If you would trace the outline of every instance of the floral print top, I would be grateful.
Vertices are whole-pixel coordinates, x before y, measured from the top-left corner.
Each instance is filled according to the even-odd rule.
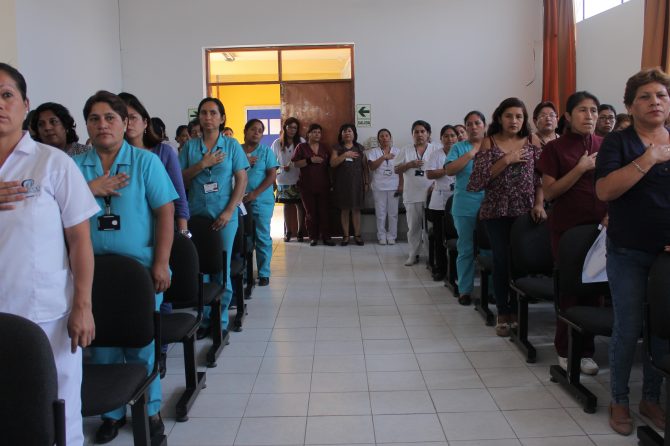
[[[480,207],[480,216],[482,220],[504,217],[516,217],[528,213],[534,205],[536,187],[541,186],[541,177],[536,168],[541,152],[540,148],[532,144],[529,138],[524,147],[531,155],[527,162],[508,165],[496,178],[491,178],[491,171],[494,164],[506,154],[498,147],[494,138],[490,136],[491,149],[479,151],[474,159],[474,167],[466,190],[474,192],[485,190],[485,196]]]

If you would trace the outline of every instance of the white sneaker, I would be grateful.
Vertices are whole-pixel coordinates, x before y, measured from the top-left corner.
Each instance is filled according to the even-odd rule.
[[[415,264],[416,263],[416,259],[415,256],[411,256],[411,254],[407,259],[404,264],[406,266],[411,266]]]
[[[387,239],[387,244],[390,245],[395,245],[396,241],[393,239]]]
[[[599,372],[599,367],[595,361],[591,358],[582,358],[580,364],[581,372],[587,375],[595,375]]]
[[[379,239],[378,241],[379,245],[385,245],[387,244],[386,240],[382,239]]]
[[[558,357],[559,366],[565,371],[567,371],[568,362],[568,358],[567,357],[563,357],[559,356]]]

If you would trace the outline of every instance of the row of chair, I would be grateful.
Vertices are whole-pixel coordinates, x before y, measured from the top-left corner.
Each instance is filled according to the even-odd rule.
[[[206,373],[198,370],[195,351],[196,333],[203,319],[204,305],[210,305],[212,322],[221,320],[222,302],[224,287],[213,280],[205,283],[204,274],[213,276],[224,272],[226,259],[220,235],[211,229],[212,220],[194,216],[190,222],[193,240],[175,232],[170,259],[172,275],[171,286],[164,294],[164,301],[171,303],[174,310],[185,310],[162,315],[155,311],[155,293],[152,277],[146,268],[133,259],[117,255],[96,256],[92,295],[96,335],[92,347],[141,348],[153,342],[156,361],[150,374],[142,364],[83,364],[82,395],[82,416],[99,415],[127,404],[131,405],[134,445],[161,445],[167,443],[166,437],[150,438],[147,410],[147,390],[151,382],[158,377],[158,360],[162,344],[183,343],[185,388],[176,405],[177,421],[188,421],[188,412],[206,382]],[[48,341],[38,326],[17,316],[3,315],[0,320],[0,363],[12,366],[2,368],[8,392],[0,404],[1,420],[34,420],[36,428],[22,422],[3,425],[3,436],[12,444],[65,444],[65,403],[57,398],[56,370]],[[250,298],[253,287],[253,264],[254,228],[251,216],[240,216],[238,230],[235,235],[230,272],[233,288],[236,313],[230,324],[230,330],[241,331],[247,307],[244,298]],[[213,342],[207,353],[207,367],[213,367],[227,340],[220,323],[211,323]]]

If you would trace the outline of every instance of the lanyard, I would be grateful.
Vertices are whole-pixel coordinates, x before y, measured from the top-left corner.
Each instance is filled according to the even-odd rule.
[[[417,159],[418,160],[423,161],[423,156],[424,156],[427,149],[427,146],[426,148],[421,156],[419,156],[418,151],[416,147],[417,146],[414,146]]]
[[[105,209],[105,215],[111,215],[111,205],[112,197],[113,196],[109,195],[104,197]],[[117,166],[115,176],[119,173],[120,166],[117,163]]]

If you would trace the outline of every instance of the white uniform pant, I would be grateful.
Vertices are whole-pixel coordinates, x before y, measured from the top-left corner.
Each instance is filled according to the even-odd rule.
[[[406,215],[408,230],[407,236],[409,247],[409,256],[413,257],[420,254],[422,243],[425,240],[427,245],[427,238],[424,226],[424,214],[425,202],[417,202],[415,203],[405,203]]]
[[[397,230],[399,197],[394,197],[396,190],[382,191],[373,190],[375,208],[377,235],[378,240],[382,241],[391,240],[395,241],[397,238]],[[388,230],[385,222],[388,216]]]
[[[49,339],[53,353],[58,376],[58,398],[65,400],[66,432],[66,445],[82,446],[84,442],[82,426],[81,403],[82,359],[82,349],[78,347],[76,353],[71,353],[70,346],[70,340],[67,330],[68,315],[53,321],[38,323]]]

